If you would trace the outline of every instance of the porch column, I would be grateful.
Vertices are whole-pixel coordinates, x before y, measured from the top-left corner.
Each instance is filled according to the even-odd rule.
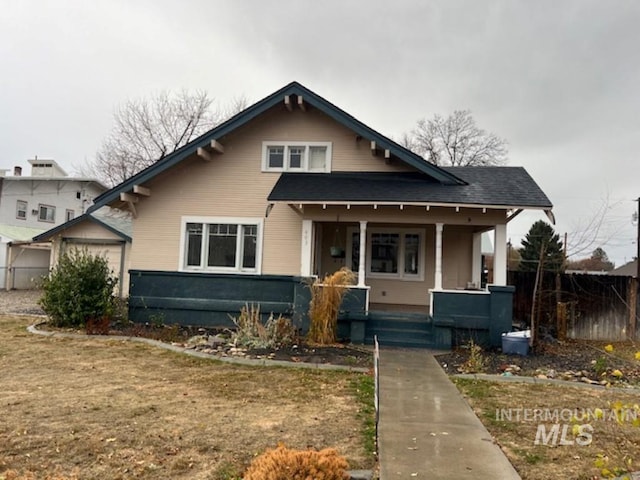
[[[500,224],[495,227],[494,261],[493,284],[501,286],[507,286],[507,229],[506,224]]]
[[[306,277],[311,276],[312,272],[312,254],[313,240],[312,236],[313,230],[313,221],[304,219],[302,222],[301,245],[301,268],[300,272],[301,276]]]
[[[435,248],[435,269],[434,290],[442,290],[442,238],[444,223],[436,223]]]
[[[473,234],[472,257],[472,283],[478,288],[480,288],[482,279],[482,232],[478,232]]]
[[[359,257],[358,280],[358,287],[365,287],[366,256],[366,237],[367,221],[360,221],[359,250]]]

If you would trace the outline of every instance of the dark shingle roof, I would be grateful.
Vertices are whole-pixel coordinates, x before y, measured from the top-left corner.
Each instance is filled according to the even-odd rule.
[[[282,174],[269,196],[269,201],[303,202],[365,202],[420,203],[522,207],[550,209],[553,205],[523,167],[446,167],[445,170],[466,181],[468,185],[450,185],[442,184],[421,173],[365,172],[336,172],[329,174],[288,173]]]

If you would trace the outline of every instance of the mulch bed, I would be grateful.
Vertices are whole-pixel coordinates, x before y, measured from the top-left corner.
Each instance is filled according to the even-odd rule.
[[[86,330],[82,329],[57,329],[43,323],[40,328],[50,330],[56,330],[93,335],[117,335],[149,338],[196,350],[216,356],[287,361],[298,363],[327,364],[354,367],[373,368],[373,354],[371,349],[365,346],[356,346],[343,341],[332,345],[315,345],[307,343],[304,338],[299,338],[295,343],[274,348],[259,348],[237,347],[230,343],[230,330],[222,328],[153,324],[135,324],[112,324],[105,328],[99,325],[89,325]]]
[[[603,350],[601,345],[594,342],[570,341],[550,341],[540,344],[537,349],[526,356],[514,355],[506,355],[496,349],[483,351],[484,367],[481,371],[471,372],[467,368],[470,355],[470,348],[460,347],[450,352],[436,357],[443,369],[450,375],[461,373],[478,373],[529,376],[604,384],[629,384],[640,385],[640,361],[631,361]],[[618,369],[622,374],[621,378],[613,374]]]

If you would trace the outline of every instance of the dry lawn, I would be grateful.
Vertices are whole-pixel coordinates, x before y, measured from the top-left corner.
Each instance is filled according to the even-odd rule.
[[[28,334],[24,328],[33,320],[25,317],[0,316],[0,478],[12,469],[25,478],[43,478],[52,471],[64,476],[86,479],[165,479],[233,479],[238,477],[254,456],[280,442],[297,449],[334,447],[349,460],[350,468],[371,468],[373,460],[365,454],[362,420],[358,416],[359,404],[355,399],[354,386],[361,374],[288,368],[244,367],[188,357],[144,345],[115,341],[53,339]]]
[[[640,421],[640,392],[628,393],[618,391],[519,383],[492,383],[481,381],[454,379],[478,416],[503,449],[523,480],[572,479],[596,479],[617,473],[640,470],[640,422],[633,423],[634,414]],[[553,421],[542,421],[535,417],[535,409],[559,413],[559,434],[554,445],[535,444],[539,424],[544,422],[547,436],[553,427]],[[566,445],[561,445],[562,431],[568,410],[585,414],[590,410],[595,413],[597,408],[603,410],[603,417],[589,420],[570,421],[565,440]],[[590,445],[580,446],[572,430],[574,424],[593,426]],[[626,419],[620,424],[608,414],[614,406],[623,407]],[[523,410],[518,421],[516,414],[519,408],[527,411],[530,415],[526,418]],[[505,415],[509,410],[512,414],[511,420]],[[587,440],[586,435],[579,440]],[[503,408],[501,415],[496,413]]]

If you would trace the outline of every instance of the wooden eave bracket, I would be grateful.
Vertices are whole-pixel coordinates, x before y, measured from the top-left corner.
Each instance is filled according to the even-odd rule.
[[[544,210],[544,212],[549,220],[550,220],[551,224],[554,225],[556,224],[555,216],[550,208],[549,210]]]
[[[291,112],[293,110],[293,106],[290,95],[285,95],[284,98],[284,103],[287,110]],[[306,105],[305,103],[302,95],[297,95],[297,100],[296,102],[301,111],[306,111]]]
[[[151,192],[149,188],[141,186],[142,185],[134,185],[133,189],[133,193],[139,195],[147,197],[151,196]]]
[[[207,150],[205,147],[198,147],[197,151],[197,155],[204,160],[209,162],[213,161],[214,156],[213,153],[222,154],[224,153],[224,146],[217,141],[218,140],[213,139],[210,143],[209,147],[212,151]]]
[[[520,208],[507,215],[506,223],[508,223],[521,213],[525,209]]]
[[[288,206],[295,212],[299,215],[303,215],[304,211],[304,206],[301,204],[295,204],[289,203]]]
[[[125,203],[126,203],[134,218],[137,218],[137,211],[134,204],[138,203],[138,197],[135,195],[130,193],[126,193],[122,192],[124,193],[120,193],[120,200]]]

